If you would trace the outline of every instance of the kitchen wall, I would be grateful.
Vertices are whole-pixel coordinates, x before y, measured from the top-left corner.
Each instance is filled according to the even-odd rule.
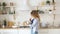
[[[16,3],[16,14],[15,15],[16,19],[14,19],[13,15],[0,15],[0,19],[1,21],[5,18],[10,21],[15,21],[17,23],[18,22],[22,23],[23,21],[27,21],[30,17],[30,13],[32,9],[36,9],[34,7],[32,8],[28,5],[27,4],[27,0],[0,0],[0,2],[6,2],[7,3],[12,2]],[[60,17],[59,19],[60,15],[60,6],[59,8],[60,4],[59,6],[60,0],[55,0],[56,4],[56,9],[53,13],[52,11],[52,14],[40,14],[41,22],[46,23],[48,23],[53,24],[53,20],[54,22],[55,24],[55,25],[60,23]],[[44,1],[42,0],[35,0],[37,1],[33,0],[36,2],[34,2],[31,0],[30,0],[31,4],[31,6],[35,6],[39,5],[39,1],[41,4],[41,1]],[[54,18],[53,14],[56,14],[55,21],[54,20]],[[45,1],[47,0],[44,0]]]

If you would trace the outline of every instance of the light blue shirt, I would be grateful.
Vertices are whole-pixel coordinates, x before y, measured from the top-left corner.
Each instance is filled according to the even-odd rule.
[[[33,26],[33,30],[32,28],[33,32],[38,31],[39,23],[39,19],[37,17],[36,19],[34,19],[32,26],[31,24],[31,29]]]

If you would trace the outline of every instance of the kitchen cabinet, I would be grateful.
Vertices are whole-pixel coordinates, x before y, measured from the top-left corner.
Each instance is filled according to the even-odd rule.
[[[0,34],[31,34],[31,32],[29,28],[23,28],[19,29],[0,29]],[[58,28],[54,29],[39,29],[39,30],[38,34],[60,34],[60,29],[56,29]]]
[[[40,29],[39,31],[40,33],[38,34],[60,34],[60,29]]]
[[[30,29],[19,29],[18,32],[19,30],[19,34],[31,34],[31,33]]]
[[[31,30],[26,28],[27,29],[20,28],[22,29],[0,29],[0,34],[31,34]],[[40,29],[38,33],[39,34],[48,34],[48,30],[46,29]]]
[[[3,30],[1,28],[0,30],[0,34],[3,34]]]
[[[18,34],[18,31],[15,29],[0,29],[0,34]]]
[[[38,34],[48,34],[48,31],[50,30],[46,29],[40,29]]]
[[[10,29],[12,30],[5,30],[4,29],[3,34],[17,34],[18,32],[18,31],[14,29],[15,30]]]
[[[25,29],[21,28],[23,29],[0,29],[0,34],[31,34],[30,31],[30,29]]]
[[[60,34],[60,29],[49,29],[49,34]]]

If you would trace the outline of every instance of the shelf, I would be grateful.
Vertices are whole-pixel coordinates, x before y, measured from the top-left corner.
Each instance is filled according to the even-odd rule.
[[[5,14],[0,14],[1,15],[16,15],[13,13],[11,14],[7,13]]]
[[[0,6],[1,7],[17,7],[15,6]]]
[[[15,13],[15,6],[0,6],[0,15],[2,15],[13,14]]]

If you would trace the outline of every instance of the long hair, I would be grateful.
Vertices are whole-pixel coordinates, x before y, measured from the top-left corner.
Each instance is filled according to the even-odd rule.
[[[31,14],[34,18],[38,18],[39,22],[39,24],[38,28],[40,28],[40,17],[38,11],[40,10],[32,10]]]

